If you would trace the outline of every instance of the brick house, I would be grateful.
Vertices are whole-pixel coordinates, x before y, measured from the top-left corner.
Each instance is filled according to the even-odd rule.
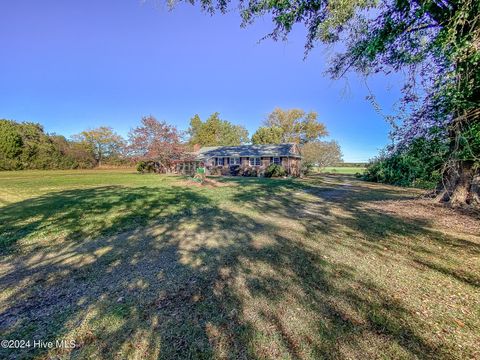
[[[183,174],[192,174],[201,163],[205,164],[209,174],[232,175],[238,175],[248,171],[253,171],[260,176],[271,163],[279,164],[284,167],[288,175],[295,176],[300,176],[301,162],[301,154],[298,144],[286,143],[284,144],[252,145],[202,147],[196,146],[190,155],[188,160],[178,161],[175,168],[175,172]]]

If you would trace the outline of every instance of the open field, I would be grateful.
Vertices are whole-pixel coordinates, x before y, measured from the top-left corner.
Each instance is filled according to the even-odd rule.
[[[353,175],[357,173],[363,174],[366,168],[364,167],[326,167],[319,170],[320,173],[336,174]]]
[[[424,358],[467,359],[480,358],[480,220],[416,198],[419,191],[363,182],[351,176],[315,176],[302,180],[247,178],[218,179],[203,188],[180,177],[107,170],[101,171],[0,172],[0,338],[54,341],[58,339],[75,340],[75,349],[0,349],[0,358],[45,358],[49,356],[104,359],[205,358],[315,359],[330,358]]]

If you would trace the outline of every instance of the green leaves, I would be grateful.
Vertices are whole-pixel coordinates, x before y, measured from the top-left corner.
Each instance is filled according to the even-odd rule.
[[[76,140],[84,145],[93,155],[98,164],[107,159],[120,156],[124,151],[126,145],[125,141],[121,136],[114,132],[112,128],[103,126],[99,127],[100,128],[86,130],[77,135],[73,136]]]
[[[441,179],[442,169],[448,155],[448,145],[446,141],[438,137],[433,137],[432,139],[420,138],[413,141],[409,147],[379,158],[370,163],[364,175],[365,180],[404,186],[418,187],[425,188],[434,188]]]
[[[212,146],[229,146],[240,145],[249,141],[248,132],[243,126],[233,124],[229,121],[220,119],[219,113],[215,111],[204,123],[197,114],[190,120],[190,127],[188,131],[190,138],[189,142],[191,145]]]
[[[23,144],[21,135],[12,121],[6,120],[0,120],[0,157],[6,159],[12,159],[21,153],[22,144]]]
[[[255,133],[252,137],[252,144],[278,144],[282,143],[282,141],[284,130],[280,127],[274,126],[272,127],[260,127]]]
[[[280,136],[280,130],[275,130],[275,128],[281,129],[281,143],[293,143],[302,144],[316,140],[328,134],[325,125],[318,121],[318,114],[315,112],[311,112],[307,113],[300,109],[286,109],[276,108],[268,116],[265,122],[265,125],[270,128],[270,136]],[[264,129],[262,132],[266,132]]]
[[[80,166],[91,167],[93,164],[83,158],[83,152],[76,147],[74,143],[68,141],[62,136],[46,134],[42,126],[38,124],[25,122],[21,123],[9,120],[0,120],[0,170],[42,169],[74,168]]]

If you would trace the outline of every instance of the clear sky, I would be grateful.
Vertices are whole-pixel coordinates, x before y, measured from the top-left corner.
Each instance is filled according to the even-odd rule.
[[[151,114],[184,130],[188,128],[189,119],[197,112],[203,119],[215,111],[220,112],[222,118],[245,126],[251,135],[274,107],[295,108],[318,112],[320,121],[325,123],[332,139],[339,141],[346,161],[365,161],[372,157],[388,142],[389,126],[365,99],[368,92],[363,80],[352,74],[347,81],[332,81],[323,74],[332,51],[319,46],[303,61],[305,30],[299,25],[286,42],[258,41],[273,28],[268,18],[259,21],[252,26],[242,29],[238,12],[211,16],[190,5],[181,5],[171,12],[159,1],[121,0],[1,0],[0,8],[0,118],[38,122],[44,125],[46,131],[70,136],[85,129],[103,125],[110,126],[123,135],[139,123],[142,116]],[[387,114],[398,97],[398,85],[394,78],[377,77],[367,82]]]

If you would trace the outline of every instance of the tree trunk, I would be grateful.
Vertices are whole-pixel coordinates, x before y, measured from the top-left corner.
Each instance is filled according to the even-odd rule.
[[[437,188],[437,199],[442,202],[447,202],[453,206],[471,205],[476,206],[480,206],[480,169],[474,167],[473,161],[458,161],[448,167],[444,173],[442,181]]]

